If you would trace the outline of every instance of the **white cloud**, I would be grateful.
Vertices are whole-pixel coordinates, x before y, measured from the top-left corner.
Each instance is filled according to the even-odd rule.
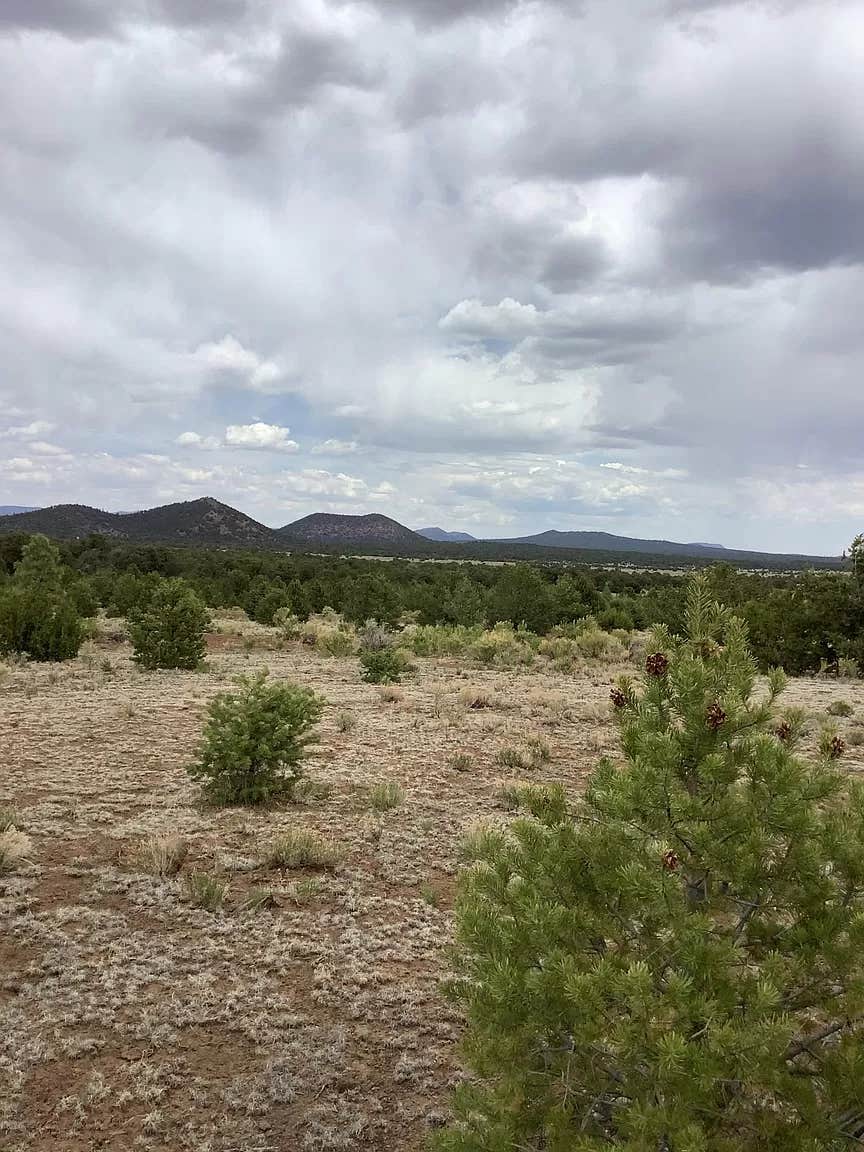
[[[211,436],[203,437],[199,433],[192,431],[188,431],[179,435],[174,442],[183,447],[195,447],[204,450],[214,450],[219,448],[222,442],[216,437]]]
[[[25,425],[8,426],[5,430],[0,430],[0,438],[6,439],[27,440],[43,436],[53,431],[56,426],[53,422],[37,420]]]
[[[353,454],[359,450],[359,444],[355,441],[345,441],[337,439],[328,439],[315,445],[311,450],[314,455],[342,455]]]
[[[235,448],[282,452],[293,452],[298,450],[299,445],[289,437],[290,428],[261,422],[256,422],[244,425],[229,425],[225,430],[224,437],[204,436],[194,431],[187,431],[179,435],[174,442],[182,447],[192,447],[208,451]]]
[[[253,351],[244,347],[233,335],[228,334],[221,341],[202,344],[198,346],[193,354],[194,359],[205,368],[217,373],[222,373],[241,378],[251,389],[266,392],[274,389],[276,385],[283,377],[283,371],[275,361],[261,358]]]
[[[297,442],[289,438],[290,428],[259,422],[246,425],[231,425],[226,428],[225,437],[225,445],[245,448],[282,451],[296,451],[298,447]]]

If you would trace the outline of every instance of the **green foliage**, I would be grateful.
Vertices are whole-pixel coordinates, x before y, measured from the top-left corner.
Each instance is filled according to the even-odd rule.
[[[76,598],[65,586],[58,548],[44,536],[33,536],[24,546],[11,581],[0,590],[0,654],[19,653],[37,661],[61,661],[77,656],[85,635],[84,625]]]
[[[483,635],[483,627],[469,627],[459,624],[453,625],[421,625],[408,632],[408,639],[413,652],[418,656],[425,657],[453,656],[461,654]]]
[[[302,775],[302,760],[307,748],[315,739],[312,730],[321,717],[324,701],[310,690],[290,683],[269,681],[265,671],[252,678],[240,678],[237,693],[220,693],[210,703],[196,762],[188,769],[192,778],[204,782],[206,792],[214,802],[227,805],[256,805],[290,795]]]
[[[440,1150],[586,1152],[612,1147],[637,1152],[760,1152],[764,1149],[837,1152],[856,1142],[864,1117],[864,790],[836,768],[843,743],[828,730],[812,763],[795,752],[801,717],[777,718],[774,704],[785,683],[777,670],[760,691],[743,624],[717,605],[700,577],[689,592],[683,640],[660,628],[654,635],[641,688],[625,678],[612,690],[624,761],[598,765],[583,799],[571,809],[560,787],[511,790],[520,814],[508,829],[488,828],[471,837],[473,865],[461,880],[452,995],[467,1013],[466,1055],[475,1075],[457,1094],[455,1124],[435,1141]]]
[[[403,675],[410,670],[409,666],[404,654],[400,649],[392,648],[387,648],[362,652],[360,656],[361,671],[362,679],[369,683],[378,684],[399,683]]]
[[[164,581],[157,586],[146,605],[130,611],[128,618],[129,632],[134,648],[134,660],[145,669],[194,669],[199,665],[206,651],[205,633],[210,623],[210,614],[192,588],[181,577]]]

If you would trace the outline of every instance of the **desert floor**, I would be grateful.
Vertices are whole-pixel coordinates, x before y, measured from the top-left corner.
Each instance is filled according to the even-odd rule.
[[[235,1152],[344,1149],[419,1150],[430,1128],[446,1120],[450,1090],[459,1077],[459,1018],[437,989],[446,965],[460,840],[477,821],[510,819],[501,787],[526,780],[560,780],[575,791],[600,754],[616,752],[616,733],[608,715],[608,687],[622,667],[589,663],[566,675],[540,661],[530,670],[483,670],[448,660],[417,660],[414,677],[390,693],[361,682],[356,659],[332,659],[296,645],[285,651],[262,649],[272,634],[230,621],[212,639],[206,672],[139,672],[113,621],[79,659],[66,665],[0,666],[0,807],[11,806],[33,845],[30,859],[0,878],[0,1147],[6,1152],[124,1150]],[[240,674],[266,666],[274,676],[310,685],[329,701],[308,774],[331,788],[328,797],[274,811],[207,808],[187,774],[208,700]],[[832,700],[847,699],[856,711],[837,725],[849,741],[849,771],[864,771],[864,682],[793,680],[785,699],[822,716]],[[283,872],[261,867],[261,856],[279,833],[301,825],[315,830],[337,845],[341,858],[333,871]],[[177,834],[187,839],[190,852],[178,877],[159,879],[148,862],[147,840]],[[191,905],[185,877],[194,872],[214,873],[229,885],[223,907],[214,913]],[[502,768],[497,755],[534,737],[545,741],[552,758],[529,773]],[[389,780],[405,788],[402,804],[381,813],[370,804],[370,789]],[[248,907],[250,892],[272,891],[273,901]]]

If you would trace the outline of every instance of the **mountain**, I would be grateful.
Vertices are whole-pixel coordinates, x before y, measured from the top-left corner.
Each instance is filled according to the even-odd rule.
[[[14,515],[0,516],[0,533],[41,533],[56,539],[76,539],[95,533],[123,540],[164,543],[271,547],[277,542],[272,530],[240,512],[208,496],[194,501],[176,503],[134,513],[111,513],[80,505],[59,505]]]
[[[315,513],[278,529],[277,534],[286,545],[294,545],[357,548],[370,548],[378,550],[397,549],[416,551],[420,548],[428,549],[429,543],[423,536],[412,531],[389,517],[379,514],[371,514],[358,516],[323,513]]]
[[[0,505],[0,517],[19,514],[36,510],[31,506],[4,506]]]
[[[495,541],[501,545],[526,544],[547,548],[557,548],[631,552],[698,557],[731,557],[736,553],[721,546],[700,543],[680,543],[663,540],[624,537],[604,532],[550,530],[530,536]]]
[[[429,527],[415,530],[417,534],[429,540],[437,542],[452,542],[456,543],[465,542],[473,542],[477,538],[465,532],[453,531],[448,531],[438,527]]]

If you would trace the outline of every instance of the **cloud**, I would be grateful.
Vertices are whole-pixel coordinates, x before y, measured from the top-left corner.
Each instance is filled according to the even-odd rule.
[[[225,430],[224,436],[204,436],[194,431],[186,431],[176,437],[175,443],[182,447],[193,447],[197,449],[209,451],[234,448],[265,451],[286,452],[294,452],[299,448],[298,443],[289,437],[290,428],[261,422],[243,425],[229,425]]]
[[[285,451],[295,451],[298,447],[297,442],[289,438],[290,428],[258,422],[246,425],[231,425],[226,428],[225,437],[225,445],[251,449]]]
[[[255,390],[266,391],[274,386],[282,378],[282,371],[274,361],[263,359],[254,352],[246,348],[233,336],[229,334],[217,342],[204,343],[198,346],[193,355],[197,362],[215,374],[225,375],[239,378],[249,387]]]
[[[27,0],[0,3],[0,100],[4,109],[0,198],[0,402],[4,497],[22,504],[74,498],[123,509],[211,491],[277,523],[320,506],[391,511],[412,523],[467,524],[474,531],[580,526],[583,517],[610,530],[837,551],[856,528],[864,335],[864,148],[856,114],[864,95],[862,6],[845,0],[578,0],[298,0],[290,5],[244,0]],[[834,502],[848,476],[852,497]],[[818,514],[797,519],[794,501]]]
[[[311,450],[314,455],[344,455],[356,453],[360,447],[356,441],[344,441],[337,439],[330,438],[322,442],[313,446]]]

